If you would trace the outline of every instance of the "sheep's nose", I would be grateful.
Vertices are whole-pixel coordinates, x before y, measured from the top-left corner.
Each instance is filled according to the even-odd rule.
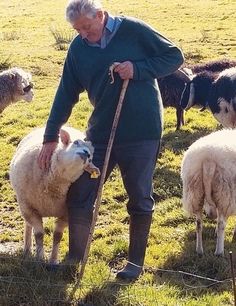
[[[82,151],[84,152],[79,152],[77,153],[81,158],[85,163],[86,161],[86,160],[90,158],[90,153],[88,151],[84,150]]]

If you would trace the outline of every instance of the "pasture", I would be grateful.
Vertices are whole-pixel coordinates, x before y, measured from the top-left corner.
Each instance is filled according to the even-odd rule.
[[[192,109],[185,113],[186,123],[181,130],[175,131],[176,118],[174,109],[165,109],[163,141],[159,160],[156,167],[154,178],[154,194],[156,205],[145,262],[145,272],[136,283],[128,284],[115,281],[115,270],[121,268],[125,262],[128,245],[128,219],[125,205],[127,198],[118,170],[114,171],[105,186],[102,203],[83,280],[80,287],[72,294],[77,278],[68,273],[46,271],[43,266],[32,257],[26,260],[22,258],[23,235],[23,220],[19,212],[15,196],[9,182],[9,164],[17,145],[24,135],[34,128],[45,124],[60,77],[68,45],[75,34],[64,19],[66,0],[27,0],[19,2],[18,0],[1,0],[0,5],[0,71],[17,65],[32,73],[35,92],[34,101],[30,104],[22,102],[9,106],[0,116],[0,205],[1,209],[0,228],[0,305],[71,305],[104,306],[108,305],[123,306],[133,305],[157,306],[234,305],[229,256],[229,251],[233,252],[234,267],[236,268],[236,246],[232,239],[232,234],[236,221],[232,216],[227,223],[225,242],[225,257],[214,257],[215,239],[214,234],[215,222],[204,219],[203,238],[205,253],[201,258],[195,252],[195,221],[184,214],[181,203],[182,189],[180,177],[180,168],[183,152],[197,139],[221,127],[208,111],[200,112],[196,109]],[[138,17],[150,24],[181,47],[185,55],[187,63],[203,63],[207,61],[222,58],[236,59],[236,0],[197,0],[193,1],[181,0],[160,1],[154,0],[125,1],[103,0],[104,8],[114,14],[122,14]],[[86,94],[82,94],[68,122],[71,126],[84,130],[91,110]],[[45,242],[47,255],[51,249],[53,223],[51,219],[45,219]],[[60,250],[60,258],[62,263],[68,249],[68,235],[65,231]]]

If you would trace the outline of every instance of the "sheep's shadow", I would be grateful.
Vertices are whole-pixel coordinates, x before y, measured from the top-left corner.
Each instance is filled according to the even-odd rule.
[[[154,172],[153,182],[154,184],[154,199],[157,201],[165,200],[171,197],[182,197],[182,183],[180,177],[180,171],[171,168],[171,163],[166,165],[164,164],[159,164],[159,160],[165,157],[165,151],[168,150],[173,151],[174,154],[181,156],[185,150],[187,150],[190,145],[198,139],[212,132],[212,130],[205,128],[198,127],[200,128],[193,133],[184,130],[178,131],[169,132],[163,136],[159,157],[156,168]],[[155,192],[156,189],[159,192]]]
[[[163,166],[159,168],[158,165],[154,173],[153,179],[153,183],[154,189],[153,196],[155,201],[158,202],[165,200],[171,197],[181,197],[182,195],[182,190],[180,177],[180,173],[175,171],[174,171],[167,166]]]
[[[173,150],[175,154],[180,154],[187,149],[190,145],[201,137],[205,136],[213,132],[213,130],[209,128],[208,128],[199,127],[195,129],[194,133],[191,131],[185,130],[171,131],[163,135],[162,140],[161,150],[160,155],[165,149],[169,149],[168,148]]]
[[[196,242],[196,235],[194,230],[189,231],[184,238],[183,252],[182,252],[175,256],[172,255],[168,257],[168,254],[165,262],[161,268],[151,269],[151,273],[153,273],[153,281],[157,286],[163,284],[170,284],[180,288],[180,292],[182,292],[183,297],[190,294],[197,297],[204,295],[208,292],[217,293],[231,290],[231,281],[232,273],[229,251],[232,251],[233,255],[233,267],[236,268],[236,246],[233,242],[233,234],[232,237],[232,241],[225,241],[225,256],[215,256],[214,254],[216,241],[215,232],[215,223],[214,223],[203,226],[203,240],[204,254],[200,256],[195,252]],[[168,227],[168,220],[164,225]]]

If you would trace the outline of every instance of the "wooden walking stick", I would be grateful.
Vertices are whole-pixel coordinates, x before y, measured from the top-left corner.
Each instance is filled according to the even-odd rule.
[[[87,261],[92,239],[93,234],[95,227],[98,215],[101,202],[102,193],[106,175],[109,160],[114,139],[121,111],[125,94],[129,83],[129,79],[123,81],[123,83],[116,111],[114,118],[112,127],[105,156],[105,158],[99,185],[93,214],[93,218],[89,235],[85,251],[84,256],[82,260],[81,267],[78,275],[78,279],[71,293],[72,298],[82,279]],[[109,69],[112,80],[110,84],[114,83],[113,70],[120,63],[116,62],[111,65]]]
[[[230,257],[231,269],[232,281],[232,285],[234,300],[234,305],[236,306],[236,291],[235,280],[234,271],[233,262],[233,258],[232,251],[229,252]]]

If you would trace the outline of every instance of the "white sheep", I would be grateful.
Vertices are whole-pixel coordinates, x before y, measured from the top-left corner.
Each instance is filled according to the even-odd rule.
[[[196,215],[196,250],[198,254],[203,254],[202,237],[202,214],[204,209],[209,216],[217,219],[217,225],[216,229],[217,239],[215,255],[224,255],[224,233],[227,220],[229,216],[236,214],[236,130],[224,129],[201,138],[194,142],[184,154],[181,167],[181,176],[183,183],[183,208],[191,215]]]
[[[33,84],[31,83],[32,77],[30,73],[26,72],[23,69],[15,67],[4,71],[0,73],[0,113],[10,104],[22,100],[24,100],[28,102],[31,102],[33,98]]]
[[[67,192],[72,182],[79,178],[85,170],[93,174],[95,173],[99,175],[99,169],[94,166],[91,161],[93,156],[93,148],[90,142],[84,141],[84,134],[75,129],[66,127],[60,130],[60,141],[55,151],[52,156],[49,171],[39,169],[37,159],[42,146],[44,128],[39,128],[33,131],[24,138],[20,143],[10,165],[10,182],[16,194],[20,210],[25,220],[24,241],[24,253],[29,254],[31,250],[32,238],[32,227],[34,231],[36,246],[36,257],[41,260],[44,258],[43,237],[44,233],[42,219],[44,217],[56,217],[55,227],[53,235],[53,245],[49,263],[56,264],[58,259],[58,250],[64,229],[67,225],[67,215],[66,198]]]

